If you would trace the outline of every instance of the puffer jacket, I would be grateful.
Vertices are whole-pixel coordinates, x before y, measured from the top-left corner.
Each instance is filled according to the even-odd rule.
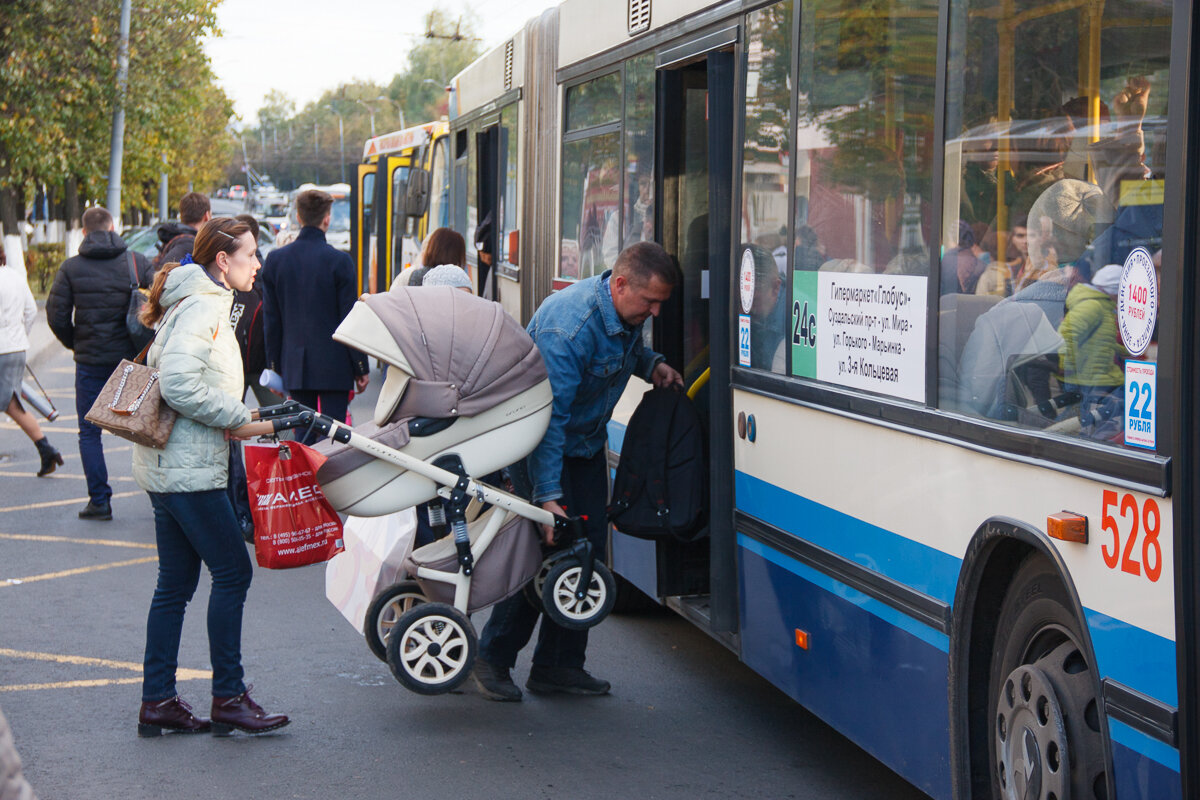
[[[1124,384],[1123,369],[1115,363],[1115,356],[1125,351],[1118,338],[1115,299],[1089,284],[1078,284],[1070,290],[1065,301],[1066,313],[1059,328],[1064,344],[1060,351],[1061,365],[1066,383],[1084,386],[1119,386]]]
[[[123,358],[132,358],[137,352],[127,332],[125,319],[130,300],[131,280],[126,243],[113,231],[93,231],[86,236],[79,249],[79,254],[64,261],[56,275],[47,299],[46,310],[48,324],[62,344],[73,351],[76,363],[102,367],[115,367]],[[152,278],[149,261],[138,252],[133,257],[140,285],[147,288]]]
[[[245,392],[240,349],[229,321],[233,292],[215,283],[200,265],[191,264],[173,269],[167,276],[160,302],[167,310],[147,357],[147,364],[159,368],[162,399],[179,413],[166,447],[161,450],[134,444],[133,475],[139,486],[146,491],[160,493],[192,492],[226,488],[228,480],[228,445],[223,432],[251,422],[250,411],[238,398]]]
[[[7,721],[2,712],[0,712],[0,800],[37,800],[35,793],[23,775],[21,761],[16,749]]]

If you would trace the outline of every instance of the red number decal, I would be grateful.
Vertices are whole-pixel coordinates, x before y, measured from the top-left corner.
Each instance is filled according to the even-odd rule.
[[[1102,523],[1102,529],[1110,533],[1112,537],[1112,545],[1111,552],[1106,544],[1102,546],[1102,555],[1106,566],[1111,569],[1116,569],[1120,555],[1119,530],[1115,519],[1108,509],[1118,504],[1118,496],[1115,491],[1105,490],[1103,494]]]
[[[1145,567],[1146,576],[1153,582],[1158,581],[1162,570],[1162,551],[1158,538],[1161,526],[1161,513],[1155,500],[1151,498],[1146,501],[1142,511],[1143,525],[1145,536],[1142,549],[1142,562]],[[1152,552],[1154,556],[1152,568],[1151,559]]]
[[[1140,563],[1130,558],[1138,536],[1139,526],[1137,500],[1130,494],[1126,494],[1121,498],[1120,515],[1124,520],[1127,511],[1132,512],[1132,530],[1126,542],[1121,563],[1121,570],[1130,574],[1141,575]]]

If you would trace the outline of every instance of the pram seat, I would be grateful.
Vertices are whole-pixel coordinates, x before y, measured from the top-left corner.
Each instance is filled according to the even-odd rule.
[[[371,423],[356,427],[356,431],[377,442],[429,463],[445,455],[457,455],[468,475],[486,475],[524,458],[538,445],[549,423],[553,395],[541,356],[524,330],[496,304],[447,287],[420,287],[364,297],[335,331],[334,339],[390,365]],[[439,487],[434,481],[344,444],[327,441],[316,446],[328,458],[317,474],[325,495],[338,511],[358,516],[379,516],[434,499]],[[417,417],[426,420],[454,419],[453,425],[429,425],[427,435],[411,436],[408,424]]]

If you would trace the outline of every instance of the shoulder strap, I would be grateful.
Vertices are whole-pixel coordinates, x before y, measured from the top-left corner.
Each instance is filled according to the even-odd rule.
[[[167,321],[178,307],[179,303],[177,303],[170,308],[155,327],[152,335],[139,354],[135,357],[134,362],[138,364],[145,364],[145,360],[149,350],[156,338],[159,332],[164,328]]]
[[[131,280],[131,289],[137,289],[139,286],[139,282],[136,270],[136,263],[132,251],[127,248],[126,254]]]

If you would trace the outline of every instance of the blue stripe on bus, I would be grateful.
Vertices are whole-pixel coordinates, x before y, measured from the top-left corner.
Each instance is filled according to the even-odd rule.
[[[841,597],[878,617],[884,621],[914,636],[946,653],[949,649],[949,637],[885,603],[851,588],[820,571],[803,564],[758,541],[738,533],[739,546],[795,573],[826,591]]]
[[[1110,736],[1113,746],[1114,769],[1117,773],[1116,782],[1120,785],[1131,781],[1130,775],[1137,776],[1136,785],[1143,786],[1147,784],[1174,788],[1170,793],[1152,790],[1141,796],[1156,799],[1180,796],[1180,758],[1178,750],[1119,721],[1109,718]],[[1122,791],[1117,791],[1116,797],[1129,796]]]
[[[952,604],[962,560],[809,500],[739,471],[735,478],[737,508],[852,561]],[[1176,646],[1171,640],[1085,607],[1084,611],[1101,674],[1169,705],[1177,705]],[[889,621],[898,614],[901,629],[928,642],[935,641],[919,632],[936,633],[930,628],[880,602],[861,603],[866,610]],[[798,572],[802,565],[772,550],[784,566]],[[1129,745],[1139,752],[1147,752],[1140,744],[1150,739],[1139,739]],[[888,617],[879,609],[887,609]]]
[[[953,602],[962,560],[797,495],[738,470],[735,474],[735,500],[737,508],[781,529],[948,604]],[[912,503],[912,497],[898,498],[897,502]]]
[[[944,635],[940,648],[874,613],[892,609],[744,536],[739,536],[738,562],[741,618],[740,625],[741,657],[745,663],[820,718],[922,790],[938,798],[951,798],[947,684],[948,659]],[[795,645],[796,628],[809,634],[807,651]]]

